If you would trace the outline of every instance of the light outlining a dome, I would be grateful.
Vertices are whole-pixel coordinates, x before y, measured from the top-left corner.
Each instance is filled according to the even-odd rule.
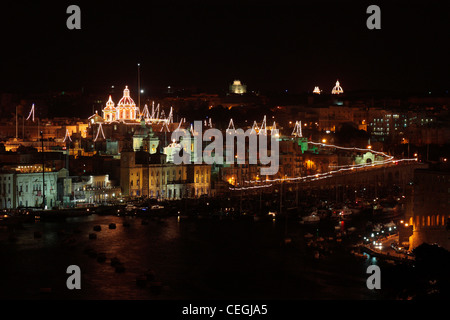
[[[116,108],[116,119],[119,120],[133,120],[135,121],[139,119],[140,112],[138,108],[133,100],[130,96],[130,91],[127,86],[126,86],[123,92],[123,96],[120,100]]]
[[[336,84],[334,88],[333,88],[331,93],[334,94],[342,94],[343,92],[343,90],[341,86],[340,85],[339,81],[336,81]]]
[[[315,86],[313,92],[313,93],[318,94],[322,93],[321,92],[321,91],[318,86]]]
[[[128,88],[128,86],[126,86],[123,92],[123,96],[119,101],[118,106],[136,106],[135,102],[134,101],[130,96],[130,91]]]

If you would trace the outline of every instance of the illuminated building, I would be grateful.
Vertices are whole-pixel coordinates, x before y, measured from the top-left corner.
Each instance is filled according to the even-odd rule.
[[[119,120],[134,120],[138,119],[139,115],[139,109],[136,105],[132,98],[130,96],[130,92],[128,88],[128,86],[126,86],[123,92],[123,96],[119,101],[116,107],[116,119]]]
[[[140,111],[133,100],[130,95],[130,91],[127,85],[123,92],[123,97],[119,101],[116,107],[110,95],[109,98],[104,109],[102,110],[103,114],[102,121],[110,123],[116,121],[135,121],[139,120],[140,116]],[[99,121],[101,120],[93,117],[100,117],[94,114],[89,120],[93,123],[101,122]]]
[[[335,88],[334,86],[331,93],[334,94],[342,94],[343,92],[343,90],[341,86],[340,85],[339,81],[336,81],[336,83]]]
[[[106,106],[103,110],[103,117],[104,121],[109,122],[115,121],[116,119],[116,113],[117,113],[114,102],[113,103],[112,99],[110,94],[109,99],[106,104]]]
[[[337,106],[331,105],[333,106],[318,108],[318,118],[317,125],[320,130],[335,132],[337,128],[341,125],[348,122],[353,122],[354,118],[354,112],[353,108],[348,107],[344,106]]]
[[[104,122],[104,119],[99,115],[97,111],[95,111],[95,113],[91,116],[88,118],[88,123],[89,121],[90,125],[96,124]]]
[[[82,176],[72,177],[71,182],[72,180],[73,200],[74,204],[81,203],[92,203],[90,204],[109,202],[121,197],[121,188],[113,185],[113,182],[109,179],[109,175],[108,174],[104,175],[98,175]]]
[[[146,151],[152,154],[156,153],[159,143],[159,139],[154,133],[151,124],[148,129],[144,119],[142,118],[140,123],[140,127],[136,129],[133,135],[133,151],[137,151],[141,150]]]
[[[177,165],[166,161],[166,155],[159,153],[152,154],[142,151],[135,152],[130,149],[121,151],[121,170],[120,181],[123,196],[128,197],[148,197],[153,199],[168,200],[199,197],[203,195],[210,195],[210,191],[211,166],[207,164],[197,164]]]
[[[21,207],[42,207],[43,197],[45,192],[45,202],[49,209],[58,205],[57,201],[58,193],[57,186],[58,178],[67,176],[68,171],[64,168],[59,171],[53,171],[48,167],[45,172],[45,186],[43,186],[43,180],[42,165],[38,165],[15,166],[3,171],[0,175],[0,208],[15,209]]]
[[[313,93],[318,94],[322,93],[321,92],[321,91],[318,86],[315,86],[313,92]]]
[[[180,143],[177,143],[174,141],[166,147],[164,147],[164,153],[166,156],[166,161],[170,163],[173,163],[173,157],[175,153],[179,153],[181,151],[182,147]]]
[[[240,80],[234,80],[233,84],[231,85],[230,86],[230,93],[237,94],[245,94],[246,92],[246,85],[243,85]]]

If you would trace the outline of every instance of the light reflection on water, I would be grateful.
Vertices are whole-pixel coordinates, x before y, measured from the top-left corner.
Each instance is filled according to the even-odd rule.
[[[220,299],[256,299],[260,298],[279,299],[376,299],[378,295],[366,288],[365,262],[358,261],[350,257],[337,257],[322,261],[316,261],[306,252],[303,238],[304,230],[297,226],[290,227],[294,243],[289,249],[280,245],[284,236],[285,224],[276,222],[260,223],[242,221],[180,220],[176,217],[159,220],[150,220],[144,225],[141,218],[91,215],[86,217],[67,218],[64,222],[40,222],[33,224],[25,224],[23,228],[15,231],[18,241],[8,242],[6,229],[0,231],[0,274],[9,275],[0,279],[0,298],[51,299],[181,299],[189,298]],[[136,278],[150,269],[155,272],[157,281],[161,281],[163,286],[161,294],[156,294],[148,288],[139,288],[136,284]],[[67,277],[66,268],[72,264],[79,265],[82,275],[82,290],[68,290],[65,285]],[[111,257],[117,257],[124,263],[125,272],[118,274],[110,264]],[[86,254],[86,248],[106,254],[107,261],[100,262]],[[52,293],[45,295],[39,292],[40,288],[51,288]],[[42,232],[42,238],[34,238],[34,231]],[[101,231],[92,231],[95,225],[101,225]],[[96,233],[97,239],[89,239],[89,233]],[[116,229],[109,229],[109,223],[116,223]],[[130,226],[124,226],[123,222],[128,222]]]

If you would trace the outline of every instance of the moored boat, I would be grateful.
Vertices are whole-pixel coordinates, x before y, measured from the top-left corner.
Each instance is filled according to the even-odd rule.
[[[352,210],[351,210],[347,207],[345,205],[339,213],[339,215],[340,219],[345,220],[350,220],[353,214]]]
[[[302,222],[306,224],[312,224],[320,222],[320,217],[316,214],[318,213],[314,212],[310,214],[310,215],[302,217]]]

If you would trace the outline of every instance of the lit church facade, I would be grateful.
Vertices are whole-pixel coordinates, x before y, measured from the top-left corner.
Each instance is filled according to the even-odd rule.
[[[138,121],[140,118],[140,112],[139,108],[131,97],[130,92],[127,85],[123,92],[123,97],[121,98],[116,107],[110,95],[108,100],[106,106],[103,110],[103,119],[105,122],[122,121]]]

